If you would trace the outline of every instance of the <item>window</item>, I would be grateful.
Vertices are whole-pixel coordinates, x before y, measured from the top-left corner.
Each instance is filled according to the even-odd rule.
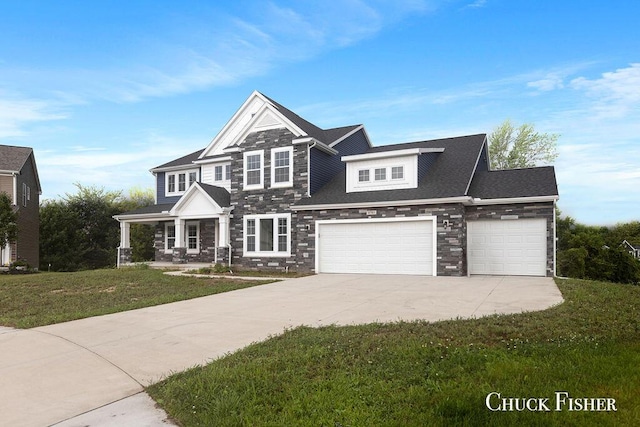
[[[376,168],[374,174],[375,172],[375,180],[378,181],[382,181],[386,180],[386,168]]]
[[[265,215],[257,215],[245,216],[244,256],[288,257],[291,253],[290,243],[291,239],[291,214],[267,214]]]
[[[23,183],[23,189],[22,193],[23,199],[23,206],[26,207],[27,205],[27,187],[26,183]]]
[[[193,223],[187,223],[186,229],[187,245],[187,252],[192,253],[199,253],[199,223],[195,222]]]
[[[222,181],[223,179],[223,166],[215,166],[214,173],[214,180],[217,181]]]
[[[165,227],[165,251],[172,252],[172,250],[175,246],[175,225],[173,224],[166,224]]]
[[[271,187],[289,187],[293,185],[292,174],[292,169],[291,165],[293,152],[293,147],[286,147],[282,148],[271,149]]]
[[[231,165],[227,164],[229,165],[225,165],[225,180],[230,181],[231,179]]]
[[[184,194],[189,187],[199,180],[199,170],[187,170],[186,171],[174,172],[166,172],[166,187],[165,196],[178,196]]]
[[[214,179],[216,182],[229,181],[231,180],[231,165],[227,164],[225,165],[218,165],[214,167]]]
[[[361,182],[369,182],[369,170],[360,170],[359,173],[358,181]]]
[[[392,167],[392,174],[391,178],[394,179],[404,179],[404,168],[403,166],[400,166],[396,167]]]
[[[263,151],[244,152],[244,189],[260,189],[264,188],[263,181]]]

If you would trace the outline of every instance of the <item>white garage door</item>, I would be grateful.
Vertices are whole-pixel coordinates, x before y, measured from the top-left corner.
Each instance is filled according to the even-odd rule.
[[[516,220],[484,220],[468,222],[468,238],[469,270],[470,274],[503,275],[521,275],[546,276],[547,244],[546,219],[518,219]]]
[[[316,244],[318,258],[316,262],[317,271],[324,273],[350,273],[434,275],[434,223],[432,217],[421,217],[417,219],[409,218],[401,220],[354,220],[320,221],[316,222]]]

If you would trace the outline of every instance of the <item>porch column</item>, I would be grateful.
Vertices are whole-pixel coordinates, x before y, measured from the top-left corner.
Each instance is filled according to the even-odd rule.
[[[174,218],[175,234],[175,244],[172,252],[172,262],[175,264],[181,264],[186,262],[186,253],[187,251],[185,241],[185,220],[180,218]]]
[[[120,247],[123,248],[129,248],[130,246],[130,223],[128,222],[120,222]]]
[[[229,243],[229,215],[221,215],[219,218],[219,226],[218,247],[227,247]]]

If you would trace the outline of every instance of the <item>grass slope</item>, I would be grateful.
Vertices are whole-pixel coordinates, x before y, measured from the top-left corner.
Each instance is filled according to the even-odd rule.
[[[432,323],[421,322],[365,325],[352,327],[298,328],[218,360],[206,366],[175,375],[149,388],[148,392],[181,425],[253,426],[260,425],[357,426],[492,425],[640,425],[640,287],[584,281],[569,280],[558,282],[566,302],[560,306],[541,312]],[[489,392],[500,392],[503,397],[532,397],[549,398],[550,412],[491,412],[484,404]],[[608,397],[616,399],[617,412],[569,412],[567,404],[556,412],[556,391],[566,391],[573,397]]]
[[[266,283],[259,281],[244,281],[236,279],[209,279],[168,276],[157,270],[133,268],[116,270],[109,269],[68,273],[43,273],[27,275],[0,275],[0,325],[22,328],[28,328],[167,303],[230,291]]]

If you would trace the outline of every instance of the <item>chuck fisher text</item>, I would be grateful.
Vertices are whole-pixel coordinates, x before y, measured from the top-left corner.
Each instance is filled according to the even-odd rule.
[[[547,398],[533,397],[526,398],[520,397],[502,397],[501,393],[497,392],[491,392],[486,397],[485,403],[487,408],[492,411],[515,412],[529,411],[536,412],[567,411],[594,411],[598,412],[617,411],[615,399],[607,397],[571,397],[568,392],[562,391],[556,391],[553,398],[545,397]]]

